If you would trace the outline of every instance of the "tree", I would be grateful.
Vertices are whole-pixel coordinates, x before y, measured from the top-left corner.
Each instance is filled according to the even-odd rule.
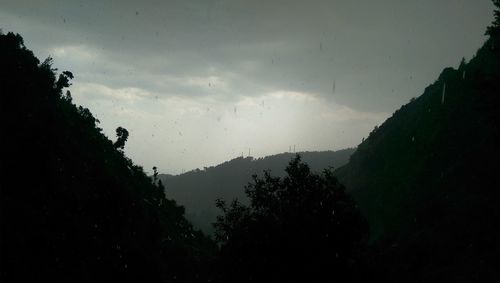
[[[70,80],[74,78],[74,75],[69,71],[63,71],[59,76],[59,77],[56,83],[56,89],[60,92],[63,88],[71,86]]]
[[[21,36],[10,33],[0,37],[0,113],[2,124],[1,170],[0,197],[0,282],[97,282],[101,281],[132,282],[206,282],[211,270],[203,262],[210,262],[215,249],[212,241],[196,230],[184,217],[184,208],[165,197],[162,183],[153,184],[144,171],[122,152],[129,132],[120,126],[117,130],[118,140],[113,144],[96,126],[97,121],[89,109],[76,105],[61,95],[73,76],[70,72],[55,73],[50,57],[42,63],[25,47]],[[22,169],[28,163],[34,167],[28,175]]]
[[[296,281],[311,282],[328,275],[338,280],[352,280],[351,271],[359,262],[357,254],[362,248],[368,235],[367,222],[362,218],[353,201],[345,192],[344,186],[340,184],[329,169],[320,174],[312,173],[307,164],[301,162],[298,154],[286,168],[287,176],[283,178],[273,177],[266,171],[262,179],[254,175],[252,183],[248,184],[245,190],[251,204],[247,206],[235,200],[228,206],[224,200],[218,200],[216,204],[221,210],[222,214],[214,225],[216,229],[216,239],[221,247],[220,265],[222,281],[263,282],[269,280],[276,280],[280,282],[292,282]]]
[[[114,144],[115,148],[123,150],[126,142],[128,138],[129,134],[129,133],[126,129],[122,127],[118,127],[116,130],[117,139],[115,143]]]
[[[156,166],[153,166],[153,184],[157,184],[158,177],[158,173],[157,168]]]
[[[491,26],[487,27],[486,33],[485,34],[493,37],[494,36],[499,36],[500,34],[500,0],[492,0],[492,1],[496,8],[496,10],[494,10],[494,21],[493,21]]]

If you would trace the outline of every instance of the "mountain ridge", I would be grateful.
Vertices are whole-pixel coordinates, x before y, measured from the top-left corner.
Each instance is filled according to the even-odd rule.
[[[173,175],[159,174],[158,176],[165,186],[166,195],[175,200],[186,207],[186,216],[193,224],[209,234],[213,232],[212,222],[215,222],[218,211],[215,207],[215,200],[219,198],[230,200],[237,198],[246,204],[247,198],[244,192],[244,187],[251,181],[254,174],[262,175],[265,170],[270,170],[272,175],[284,176],[286,165],[296,154],[300,154],[304,161],[308,163],[313,171],[318,172],[330,166],[339,167],[347,162],[354,149],[350,148],[336,151],[316,151],[293,153],[282,153],[260,158],[246,157],[239,157],[214,166],[204,168],[203,170],[195,169],[179,175]]]
[[[412,279],[411,275],[433,277],[442,272],[435,267],[450,265],[456,277],[471,278],[475,273],[465,266],[471,262],[485,269],[483,274],[496,274],[492,258],[499,248],[495,241],[499,235],[494,223],[500,223],[499,169],[497,162],[500,158],[498,147],[500,140],[500,57],[498,37],[490,37],[467,64],[463,59],[457,69],[445,68],[436,81],[426,88],[422,95],[404,105],[382,124],[374,129],[358,147],[347,164],[334,172],[357,201],[363,214],[370,223],[372,241],[379,243],[392,264],[392,268]]]

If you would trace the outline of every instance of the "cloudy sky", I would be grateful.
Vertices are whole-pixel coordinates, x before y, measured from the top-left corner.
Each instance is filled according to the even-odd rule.
[[[148,171],[156,164],[163,173],[175,173],[217,164],[243,154],[258,157],[287,151],[295,145],[296,150],[332,150],[355,146],[398,108],[423,92],[424,88],[434,81],[445,66],[457,66],[462,56],[469,60],[485,39],[483,32],[492,19],[493,6],[489,0],[370,0],[280,1],[262,0],[70,1],[0,0],[0,27],[4,32],[13,31],[23,35],[26,45],[42,60],[48,56],[53,57],[57,68],[72,71],[75,75],[71,89],[75,102],[89,108],[101,122],[100,126],[110,139],[115,139],[114,129],[121,125],[131,132],[125,153]]]

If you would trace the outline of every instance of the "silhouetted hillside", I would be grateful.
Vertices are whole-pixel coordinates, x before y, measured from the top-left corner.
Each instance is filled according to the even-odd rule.
[[[264,170],[270,170],[273,175],[281,177],[285,175],[285,168],[295,155],[294,153],[283,153],[275,155],[256,159],[250,157],[244,158],[240,157],[213,167],[209,167],[202,170],[197,169],[180,175],[158,175],[166,187],[166,195],[186,207],[186,217],[197,227],[208,233],[214,232],[211,224],[215,222],[218,211],[215,206],[215,200],[220,197],[229,200],[237,198],[246,204],[248,202],[243,188],[252,180],[252,174],[262,175]],[[345,149],[337,151],[305,152],[300,153],[301,157],[310,167],[313,172],[319,172],[331,166],[336,168],[346,164],[354,149]]]
[[[296,156],[285,169],[286,173],[284,177],[276,177],[267,172],[262,177],[254,176],[253,180],[246,187],[245,192],[250,204],[244,205],[237,201],[227,202],[223,200],[216,200],[221,213],[216,222],[216,239],[220,247],[220,252],[216,275],[220,282],[321,282],[325,281],[342,282],[374,282],[366,265],[367,254],[368,224],[351,197],[345,192],[345,188],[333,175],[333,169],[327,169],[319,173],[312,172],[307,164],[301,162],[300,156]]]
[[[394,273],[404,274],[404,279],[393,279],[416,282],[433,280],[452,281],[472,281],[499,276],[497,255],[500,250],[498,224],[500,220],[500,168],[498,164],[500,137],[500,43],[498,37],[491,37],[468,64],[463,60],[458,69],[446,68],[435,82],[427,88],[422,95],[399,109],[379,127],[374,129],[368,138],[360,144],[347,165],[337,170],[336,174],[358,201],[362,213],[369,219],[373,239],[378,241],[385,257],[389,259],[387,264]]]
[[[214,246],[184,218],[184,208],[165,198],[162,184],[155,185],[142,169],[125,156],[123,150],[128,133],[124,128],[117,128],[118,140],[114,143],[104,136],[97,126],[99,122],[88,109],[73,105],[69,91],[63,92],[74,74],[65,71],[57,77],[49,58],[42,63],[24,46],[21,36],[10,33],[0,35],[0,75],[2,131],[1,161],[1,219],[0,282],[156,282],[175,278],[181,281],[189,281],[202,275],[200,263]]]
[[[0,208],[0,282],[393,282],[500,282],[500,179],[500,0],[493,0],[495,20],[486,33],[490,37],[469,62],[463,60],[458,69],[446,68],[435,82],[425,89],[424,93],[399,109],[354,150],[301,153],[302,160],[290,152],[260,159],[238,158],[219,165],[174,176],[157,174],[157,167],[151,179],[124,154],[129,132],[121,126],[116,129],[116,141],[109,140],[98,126],[99,122],[88,109],[74,105],[68,88],[73,74],[67,70],[57,75],[50,58],[41,63],[24,45],[21,35],[0,33],[0,105],[2,125]],[[204,230],[212,232],[211,223],[215,222],[215,242],[193,227],[185,217],[184,208],[169,197],[186,206],[188,217]],[[323,169],[331,166],[340,167],[336,171]]]

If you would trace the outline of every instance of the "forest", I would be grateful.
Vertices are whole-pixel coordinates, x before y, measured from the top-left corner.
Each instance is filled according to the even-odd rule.
[[[178,175],[159,174],[157,178],[167,185],[166,196],[177,201],[186,208],[186,218],[197,227],[207,234],[213,234],[214,230],[213,224],[220,210],[214,205],[214,201],[219,198],[230,200],[236,199],[248,205],[249,201],[244,191],[245,185],[252,181],[252,175],[256,174],[262,177],[265,170],[277,177],[282,177],[286,175],[285,169],[288,163],[295,157],[295,153],[283,153],[262,158],[239,157],[215,166],[194,170]],[[300,152],[301,159],[310,167],[313,172],[319,173],[330,167],[336,168],[346,164],[355,149],[343,149],[345,150],[334,151]]]
[[[397,110],[354,149],[335,151],[290,153],[258,159],[238,158],[220,165],[175,176],[160,174],[155,166],[152,176],[126,156],[124,149],[130,135],[125,124],[117,128],[114,142],[104,134],[99,121],[90,110],[73,102],[70,81],[79,74],[54,69],[52,57],[40,61],[25,44],[22,35],[0,32],[0,103],[2,122],[0,209],[0,282],[419,282],[500,282],[500,194],[499,190],[500,98],[500,0],[495,0],[494,22],[486,30],[487,40],[471,60],[462,60],[457,69],[449,67],[419,96]]]

